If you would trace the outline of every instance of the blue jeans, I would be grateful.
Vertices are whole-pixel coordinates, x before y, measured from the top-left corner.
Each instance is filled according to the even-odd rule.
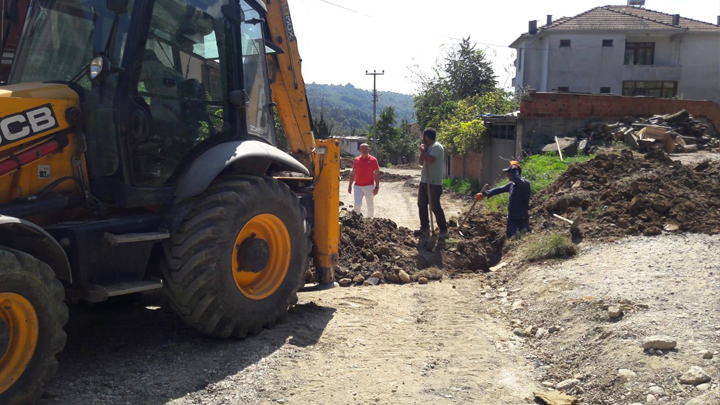
[[[514,236],[519,232],[526,232],[530,231],[529,219],[525,219],[515,220],[508,220],[507,224],[506,235],[508,239],[512,238]]]

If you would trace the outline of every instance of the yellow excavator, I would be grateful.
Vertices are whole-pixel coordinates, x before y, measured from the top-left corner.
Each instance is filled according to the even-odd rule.
[[[297,300],[297,291],[306,285],[319,289],[333,286],[339,239],[339,144],[334,140],[315,140],[300,64],[301,60],[286,0],[33,0],[27,16],[7,86],[0,87],[0,405],[33,403],[57,367],[55,355],[65,347],[66,302],[99,302],[117,296],[157,289],[165,290],[174,309],[187,324],[211,336],[241,338],[272,326]],[[289,152],[279,150],[274,118],[279,116]]]

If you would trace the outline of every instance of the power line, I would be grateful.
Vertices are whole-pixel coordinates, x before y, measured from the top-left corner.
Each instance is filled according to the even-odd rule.
[[[356,14],[362,15],[370,18],[374,18],[373,17],[364,13],[346,7],[329,1],[327,0],[318,0],[320,1],[327,4],[352,12]]]

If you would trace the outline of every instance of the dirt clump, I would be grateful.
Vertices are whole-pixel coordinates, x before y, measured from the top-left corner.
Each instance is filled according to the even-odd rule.
[[[381,182],[398,182],[411,180],[413,176],[406,175],[402,175],[381,171],[380,172],[380,178]],[[349,180],[351,172],[351,170],[343,170],[340,174],[341,180]]]
[[[430,280],[437,280],[446,275],[453,276],[459,273],[472,273],[480,271],[486,271],[500,260],[504,239],[502,214],[474,215],[468,221],[468,226],[463,228],[464,237],[453,231],[450,238],[439,242],[434,251],[427,251],[424,237],[417,238],[410,229],[398,226],[392,220],[384,218],[367,219],[357,213],[342,210],[340,217],[342,224],[341,244],[339,249],[340,263],[336,271],[336,280],[348,285],[347,279],[353,280],[355,284],[372,284],[417,282],[421,277]]]
[[[642,156],[626,150],[619,154],[600,154],[589,161],[572,165],[554,183],[534,197],[531,203],[531,215],[535,226],[550,229],[561,227],[566,228],[571,225],[554,217],[554,213],[576,222],[571,227],[574,238],[588,237],[598,239],[634,235],[654,236],[666,232],[683,232],[715,234],[720,232],[720,162],[703,162],[693,168],[674,161],[661,151],[655,151]]]

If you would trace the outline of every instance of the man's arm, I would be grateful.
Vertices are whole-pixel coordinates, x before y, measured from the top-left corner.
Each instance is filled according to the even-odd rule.
[[[353,184],[355,181],[355,171],[354,166],[351,172],[349,179],[348,192],[349,193],[351,193]]]
[[[491,197],[498,194],[509,192],[511,187],[512,183],[509,182],[503,186],[498,187],[487,191],[484,194],[485,197]]]
[[[427,161],[428,165],[432,165],[435,161],[437,157],[430,155],[432,154],[427,153],[427,148],[425,145],[421,145],[421,152],[419,160],[419,164],[422,165],[425,161],[426,163]]]
[[[377,195],[377,192],[378,194],[380,183],[380,174],[379,169],[376,169],[373,173],[374,177],[375,187],[372,194]]]

